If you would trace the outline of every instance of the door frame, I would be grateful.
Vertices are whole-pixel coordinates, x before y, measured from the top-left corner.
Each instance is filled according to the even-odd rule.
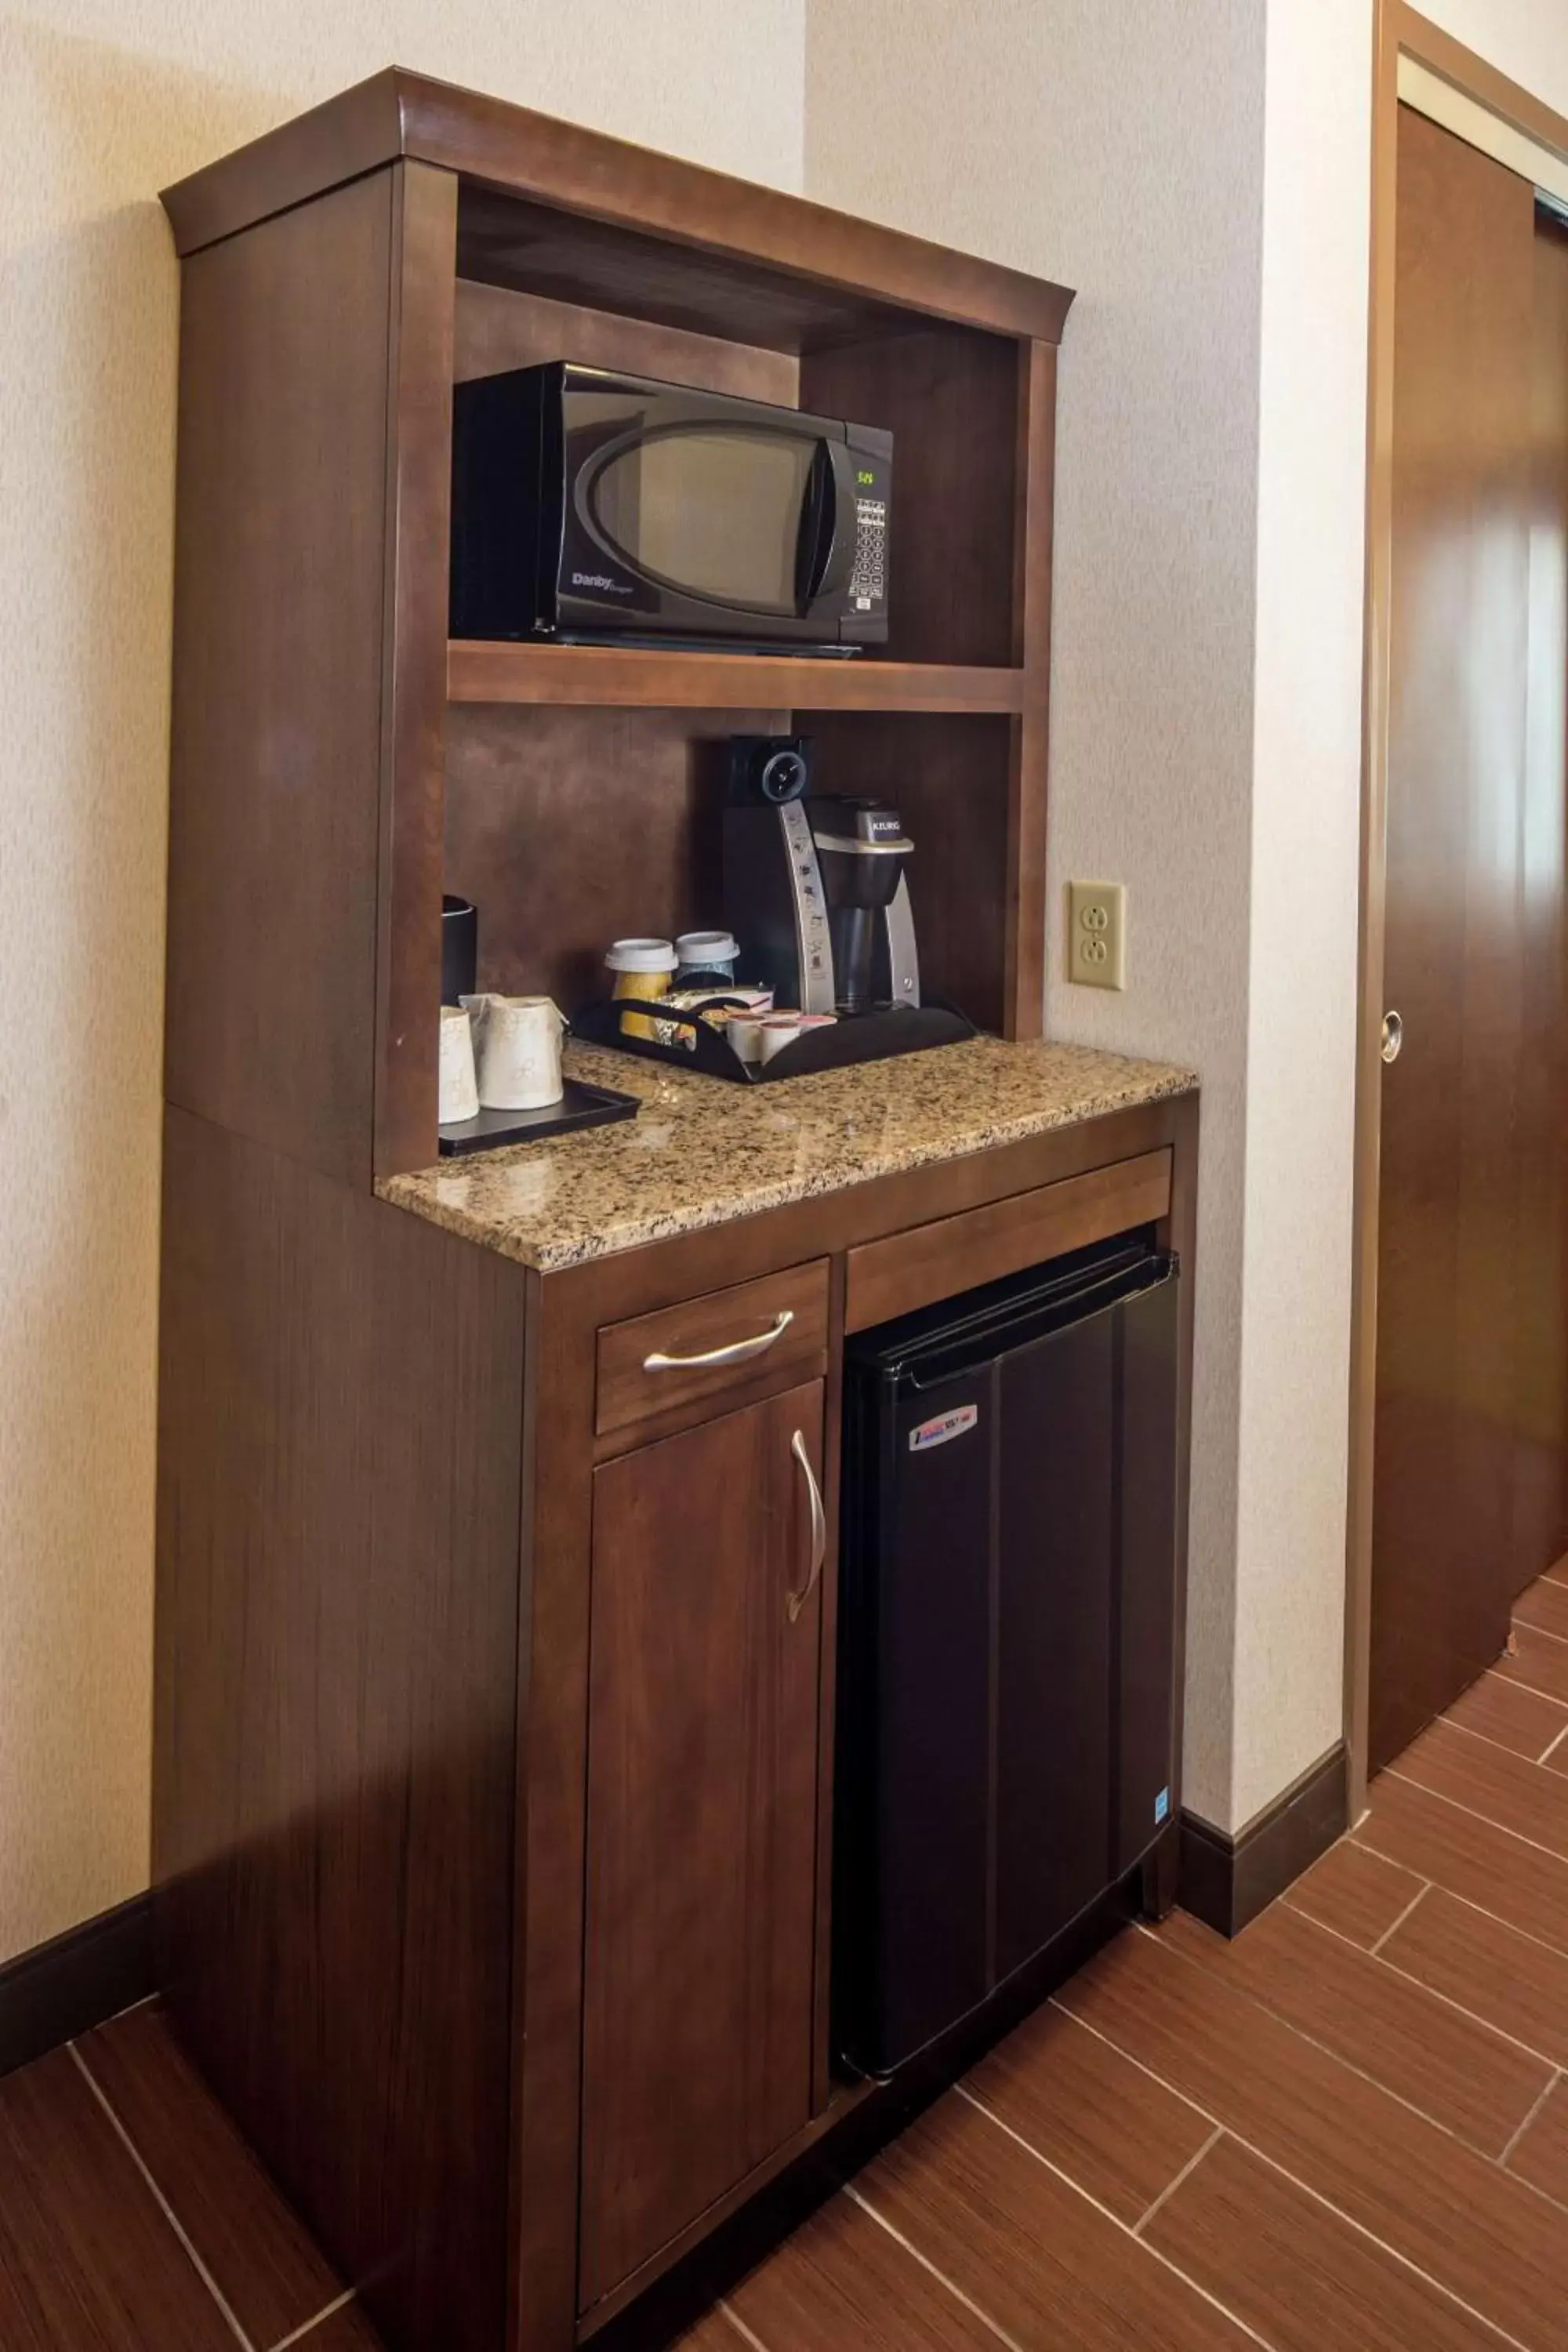
[[[1381,1032],[1384,1013],[1393,509],[1392,491],[1399,62],[1408,57],[1531,142],[1568,164],[1568,118],[1560,115],[1401,0],[1374,0],[1370,315],[1363,664],[1363,707],[1346,1579],[1344,1720],[1351,1823],[1364,1811],[1367,1778],[1372,1599],[1382,1085]]]

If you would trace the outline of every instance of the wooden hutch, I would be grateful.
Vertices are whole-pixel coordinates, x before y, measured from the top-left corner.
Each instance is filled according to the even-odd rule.
[[[481,984],[582,1000],[613,935],[698,923],[714,910],[713,739],[797,727],[816,738],[826,789],[889,790],[921,845],[922,962],[935,986],[1006,1039],[1037,1035],[1043,1000],[1047,716],[1056,350],[1071,297],[1060,288],[416,75],[388,70],[168,191],[182,283],[161,1397],[155,1848],[163,1982],[188,2045],[400,2352],[565,2352],[836,2122],[854,2097],[828,2066],[826,1977],[834,1584],[830,1559],[790,1664],[778,1616],[751,1683],[773,1745],[759,1803],[799,1818],[725,1948],[773,2028],[728,2071],[702,2037],[723,2009],[713,1984],[626,1977],[611,1897],[678,1830],[655,1803],[591,1871],[585,1858],[591,1582],[598,1546],[647,1547],[661,1511],[777,1578],[797,1498],[776,1486],[773,1423],[805,1412],[833,1523],[839,1359],[856,1251],[1015,1204],[1034,1255],[1150,1216],[1190,1247],[1196,1099],[1168,1100],[550,1274],[458,1239],[378,1197],[375,1185],[435,1160],[440,894],[459,889],[481,906]],[[890,425],[899,452],[892,637],[854,661],[447,641],[450,398],[455,379],[561,355]],[[722,1335],[730,1300],[776,1297],[796,1310],[789,1347],[722,1389],[647,1398],[617,1333],[640,1318]],[[650,2045],[700,2081],[656,2189],[614,2161],[618,2101],[647,2092]],[[949,1291],[970,1278],[962,1229],[933,1251]]]

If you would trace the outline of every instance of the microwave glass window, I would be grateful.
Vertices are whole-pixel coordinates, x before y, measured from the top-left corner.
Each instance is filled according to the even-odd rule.
[[[611,459],[595,478],[592,494],[594,520],[606,541],[640,573],[689,594],[780,614],[795,614],[796,547],[816,441],[809,437],[710,427],[657,431]]]

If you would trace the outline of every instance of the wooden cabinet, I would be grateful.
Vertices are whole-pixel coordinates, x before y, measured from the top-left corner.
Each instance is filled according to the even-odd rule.
[[[815,1381],[605,1464],[595,1474],[592,1559],[580,2305],[591,2306],[799,2131],[811,2113],[821,1624],[823,1381]]]

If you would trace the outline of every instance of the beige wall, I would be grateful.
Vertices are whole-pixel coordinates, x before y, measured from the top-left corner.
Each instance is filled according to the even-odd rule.
[[[1196,1063],[1205,1088],[1194,1444],[1186,1801],[1215,1822],[1230,1821],[1249,935],[1264,48],[1257,0],[815,0],[807,28],[807,192],[1078,287],[1062,356],[1053,665],[1047,1024],[1062,1037]],[[1121,877],[1129,886],[1129,989],[1113,996],[1066,982],[1060,896],[1072,876]]]
[[[801,172],[804,0],[520,0],[395,1],[217,0],[58,0],[10,11],[0,25],[0,134],[5,363],[0,374],[0,704],[6,715],[0,811],[0,1960],[143,1887],[147,1874],[158,1131],[176,272],[155,190],[292,112],[395,60],[753,176],[796,186]]]

